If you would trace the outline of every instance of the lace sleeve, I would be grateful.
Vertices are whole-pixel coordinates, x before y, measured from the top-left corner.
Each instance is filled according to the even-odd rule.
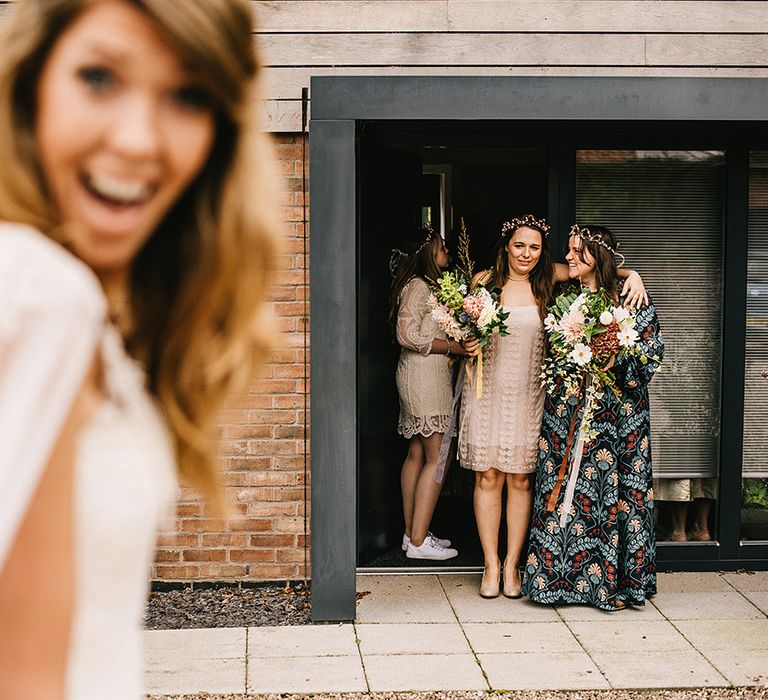
[[[422,331],[422,323],[424,318],[432,312],[428,302],[430,295],[429,286],[422,280],[417,278],[408,282],[401,293],[397,322],[397,340],[400,345],[423,355],[429,355],[434,337],[424,335]]]
[[[105,302],[97,281],[90,271],[56,244],[29,230],[3,226],[0,230],[0,244],[4,253],[0,265],[0,296],[3,306],[0,316],[0,568],[5,560],[69,412],[92,361],[101,335],[105,313]]]

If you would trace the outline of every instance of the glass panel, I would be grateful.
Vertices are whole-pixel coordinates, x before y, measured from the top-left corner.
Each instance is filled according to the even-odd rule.
[[[743,462],[742,540],[768,540],[768,457],[766,451],[768,438],[768,367],[768,151],[750,153],[749,188],[748,250],[745,380],[745,396]]]
[[[628,266],[639,270],[656,303],[666,345],[663,369],[650,385],[653,460],[658,522],[657,537],[669,541],[708,540],[714,534],[713,505],[717,493],[722,325],[722,267],[724,200],[724,153],[717,151],[578,151],[577,156],[577,220],[581,225],[598,224],[610,227],[616,235]]]

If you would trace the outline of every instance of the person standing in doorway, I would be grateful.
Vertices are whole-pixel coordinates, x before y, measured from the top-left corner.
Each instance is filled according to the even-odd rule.
[[[579,397],[569,395],[565,381],[557,380],[554,393],[547,393],[539,438],[535,494],[523,591],[530,600],[545,604],[589,604],[608,611],[644,604],[656,591],[656,567],[648,384],[662,361],[664,345],[653,304],[638,309],[634,327],[638,334],[638,355],[612,356],[604,369],[612,371],[620,395],[606,388],[598,392],[592,420],[601,432],[584,444],[580,467],[575,474],[575,491],[564,487],[562,466],[567,469],[573,433],[581,403]],[[603,289],[617,307],[624,287],[617,276],[616,241],[610,230],[602,226],[572,227],[567,258],[571,278],[593,292]]]
[[[398,433],[408,440],[408,452],[401,470],[401,487],[405,527],[402,543],[406,556],[413,559],[446,560],[458,555],[449,540],[438,538],[428,530],[443,482],[436,481],[436,470],[441,444],[452,415],[452,385],[449,361],[452,355],[465,355],[466,351],[460,343],[447,338],[431,315],[429,279],[436,280],[449,263],[448,250],[441,236],[428,227],[415,229],[392,253],[390,268],[393,276],[390,299],[389,320],[400,349],[396,378],[400,407]]]

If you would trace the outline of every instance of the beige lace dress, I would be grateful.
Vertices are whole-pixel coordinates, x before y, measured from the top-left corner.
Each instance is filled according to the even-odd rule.
[[[444,433],[451,417],[452,396],[451,375],[448,358],[441,354],[430,354],[431,344],[434,339],[447,339],[432,317],[429,303],[430,291],[426,281],[417,277],[409,281],[401,291],[396,330],[397,340],[401,348],[396,374],[396,381],[400,404],[398,433],[408,439],[416,435],[428,437],[434,433]]]
[[[535,471],[538,439],[543,411],[544,393],[539,377],[543,358],[544,342],[543,326],[536,306],[504,307],[509,313],[507,324],[509,336],[492,336],[484,351],[483,362],[483,392],[480,398],[476,397],[475,383],[465,382],[463,390],[459,434],[459,457],[462,467],[476,471],[485,471],[492,467],[506,473],[529,473]]]

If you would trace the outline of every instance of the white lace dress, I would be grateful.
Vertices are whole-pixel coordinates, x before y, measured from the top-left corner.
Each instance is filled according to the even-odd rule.
[[[476,397],[475,385],[465,382],[462,397],[459,436],[459,459],[463,467],[477,471],[485,471],[490,468],[509,473],[530,473],[535,471],[537,446],[543,411],[544,393],[539,377],[543,358],[544,342],[543,327],[537,306],[504,307],[509,313],[507,324],[509,336],[492,336],[484,350],[483,363],[483,392],[480,398]]]
[[[105,322],[106,305],[101,288],[91,271],[66,251],[34,230],[16,225],[0,224],[0,459],[0,568],[5,560],[75,396],[96,353],[101,353],[106,395],[81,434],[76,450],[75,479],[75,606],[67,672],[67,697],[71,700],[138,700],[143,694],[143,657],[141,645],[144,609],[157,530],[175,495],[175,471],[172,446],[163,418],[146,388],[144,372],[125,353],[118,333]],[[52,571],[51,586],[57,583]]]
[[[451,417],[452,399],[451,373],[448,356],[429,353],[433,339],[447,339],[431,316],[431,309],[428,303],[430,292],[428,285],[423,279],[416,277],[409,281],[401,291],[397,325],[397,340],[401,347],[396,376],[400,405],[398,433],[408,439],[416,435],[428,437],[434,433],[444,433]]]

